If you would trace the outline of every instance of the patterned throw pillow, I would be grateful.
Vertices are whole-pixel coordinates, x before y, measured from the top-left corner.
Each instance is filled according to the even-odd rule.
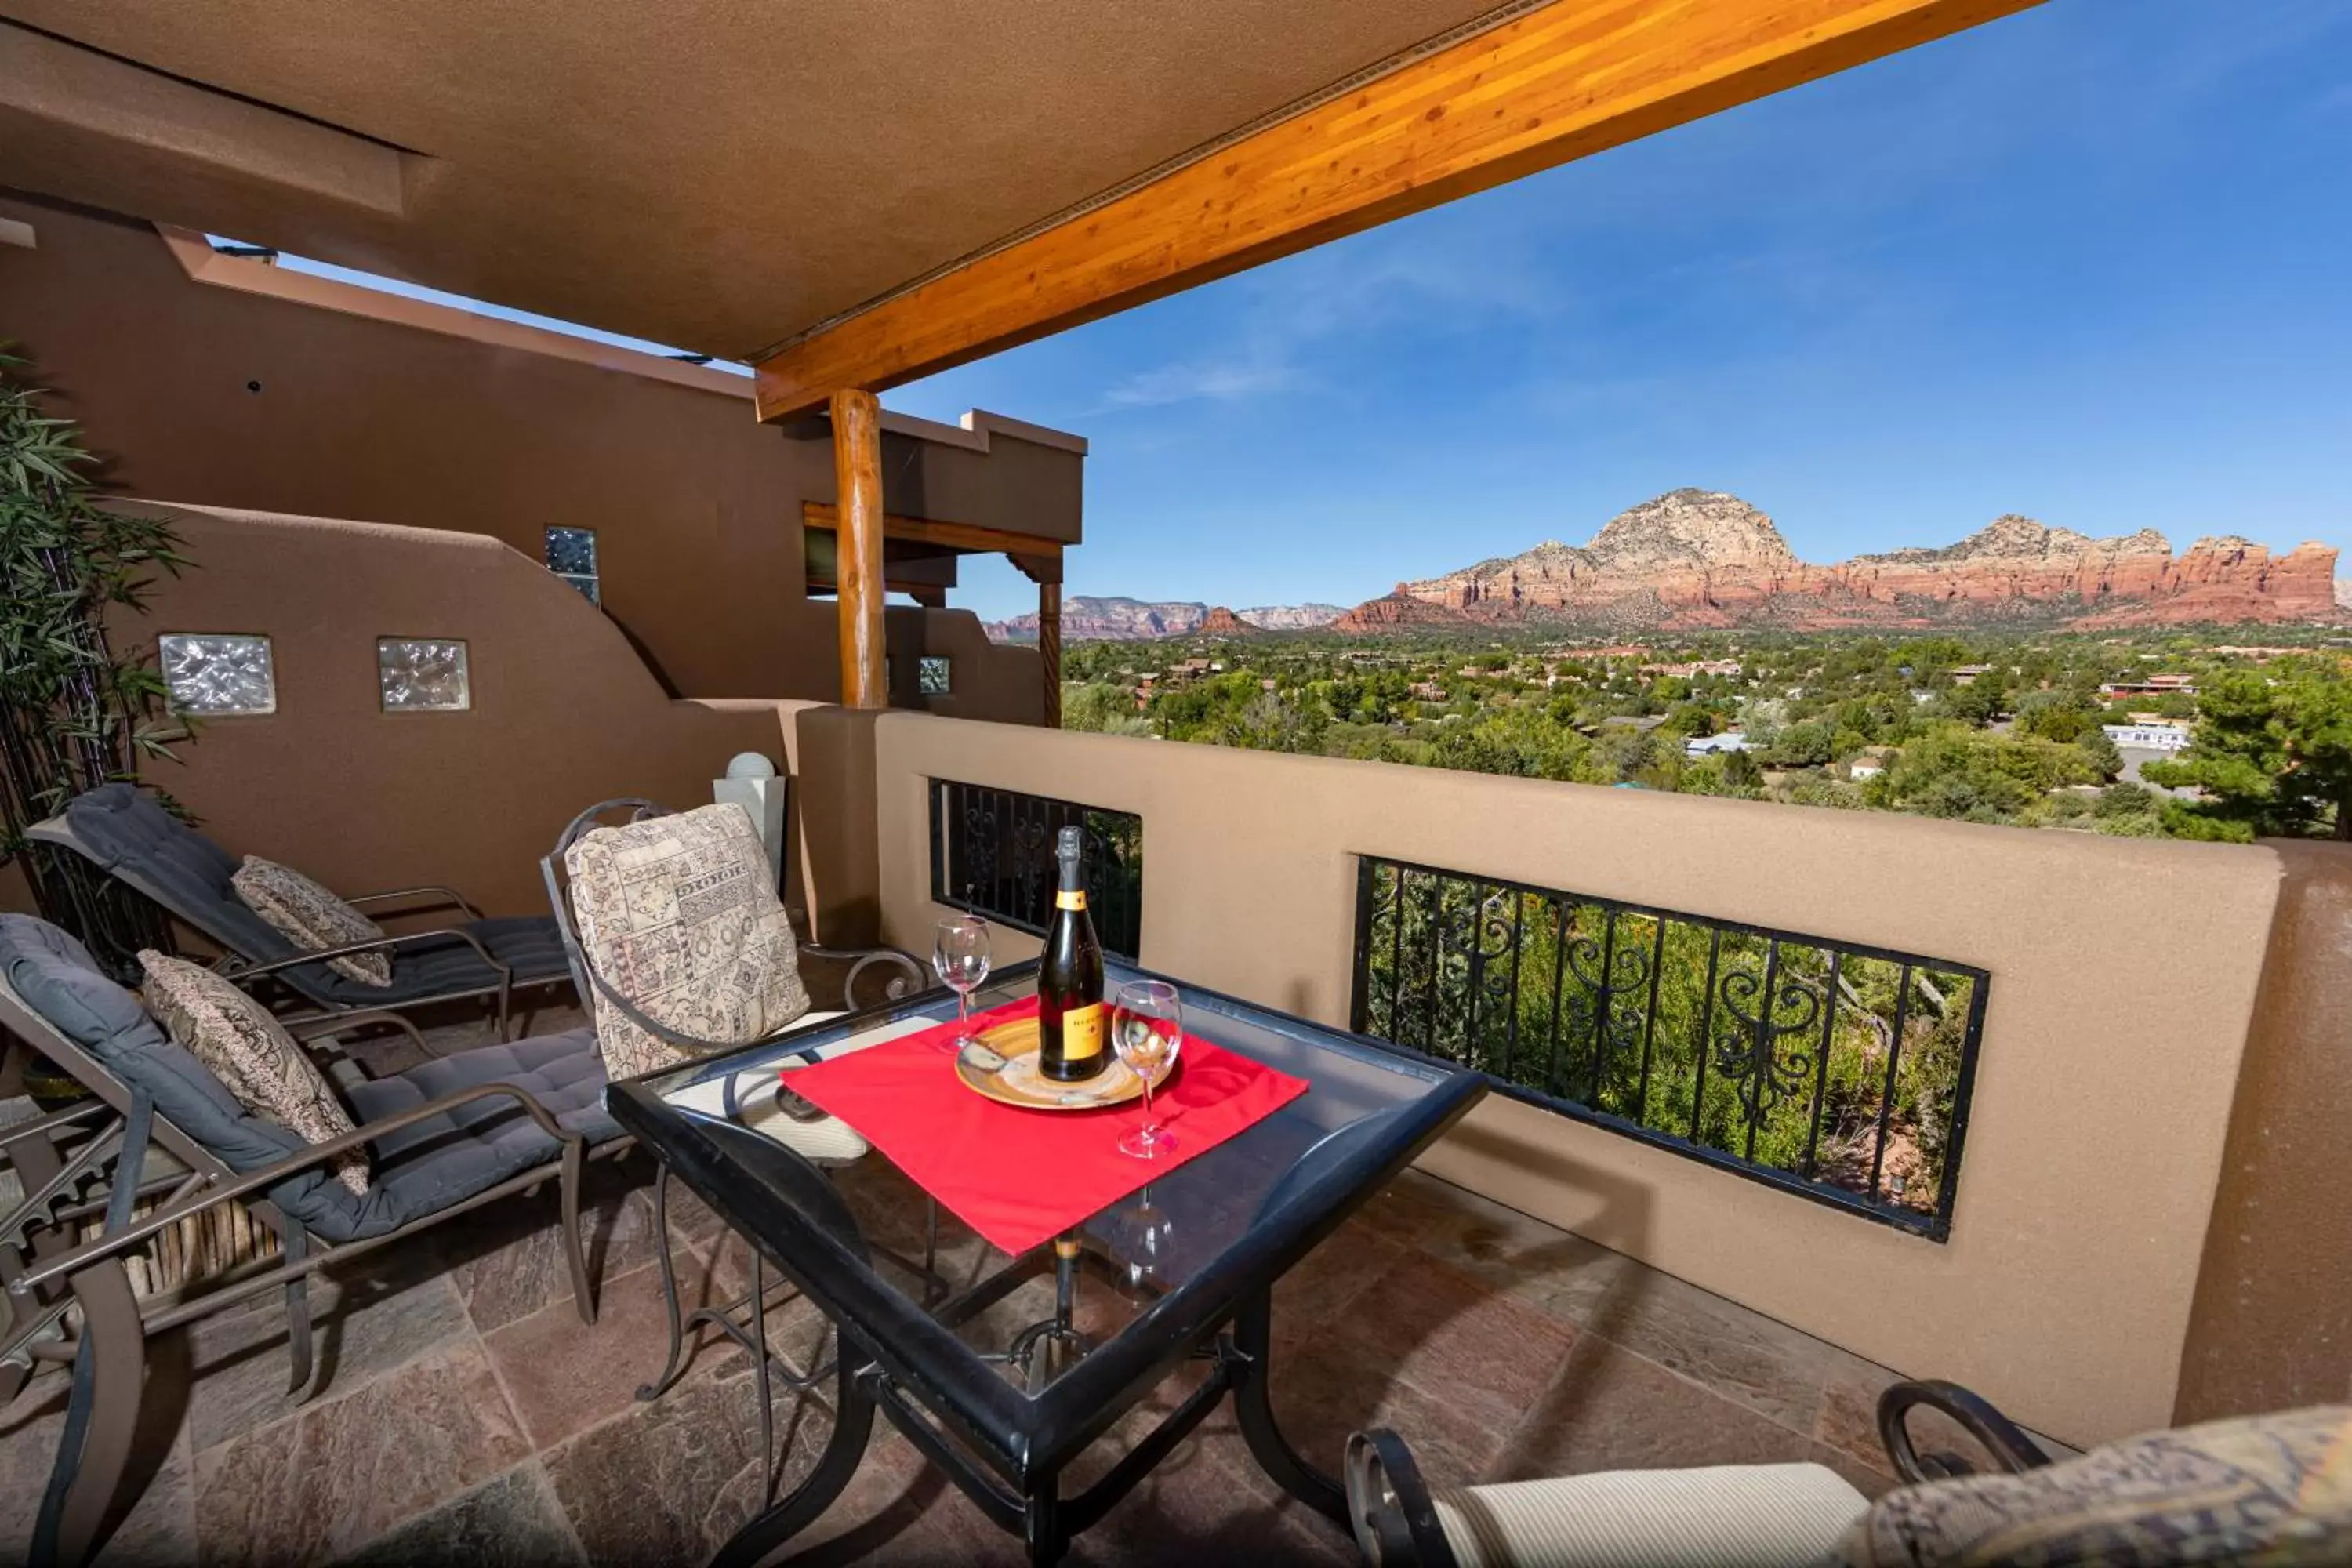
[[[320,951],[384,938],[384,931],[325,887],[293,869],[248,855],[231,880],[238,898],[299,950]],[[385,951],[348,955],[326,961],[330,967],[353,980],[378,987],[391,984],[391,954]]]
[[[175,1041],[204,1063],[248,1112],[278,1123],[306,1142],[316,1144],[353,1131],[355,1124],[299,1045],[267,1010],[226,979],[194,963],[148,950],[138,954],[146,974],[145,1000]],[[332,1163],[336,1179],[356,1194],[364,1195],[370,1187],[365,1150],[354,1150]]]
[[[747,813],[733,804],[715,804],[693,811],[590,832],[566,852],[572,906],[583,951],[593,970],[643,1014],[668,1028],[706,1040],[744,1044],[773,1034],[808,1011],[809,1000],[798,974],[796,947],[761,844]],[[595,993],[593,1003],[601,1052],[612,1079],[630,1077],[684,1061],[689,1053],[651,1036]]]
[[[1841,1542],[1839,1561],[1850,1568],[1991,1568],[2011,1564],[2095,1563],[2123,1568],[2225,1563],[2285,1568],[2352,1563],[2352,1406],[2325,1406],[2162,1432],[2100,1447],[2078,1458],[2017,1475],[1974,1476],[1905,1487],[1880,1499]]]

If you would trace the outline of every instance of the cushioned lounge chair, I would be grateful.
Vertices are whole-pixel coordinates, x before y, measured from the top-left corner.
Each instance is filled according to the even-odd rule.
[[[310,952],[298,947],[241,900],[231,882],[240,862],[132,784],[117,782],[77,796],[60,813],[27,831],[37,841],[73,850],[219,946],[226,956],[220,972],[247,988],[262,980],[280,982],[313,1011],[299,1016],[330,1016],[361,1011],[401,1010],[464,999],[493,1000],[501,1040],[509,1034],[515,990],[561,984],[569,973],[556,922],[545,917],[488,918],[449,887],[428,886],[363,895],[345,900],[363,911],[393,905],[395,914],[448,909],[467,918],[442,929],[390,935],[381,941]],[[393,961],[390,985],[373,986],[331,969],[325,959],[366,952],[385,952]]]
[[[1355,1433],[1347,1446],[1345,1469],[1350,1521],[1368,1568],[1555,1568],[1588,1564],[1653,1568],[1736,1562],[1756,1568],[1809,1568],[1832,1561],[1839,1542],[1870,1508],[1869,1500],[1834,1471],[1817,1464],[1738,1466],[1677,1470],[1606,1472],[1430,1491],[1402,1439],[1388,1429]],[[1878,1404],[1878,1426],[1894,1470],[1906,1482],[1970,1474],[1969,1462],[1951,1453],[1917,1454],[1907,1428],[1908,1414],[1922,1405],[1939,1411],[1966,1429],[2000,1469],[2014,1474],[2045,1466],[2050,1458],[2032,1438],[1980,1397],[1950,1383],[1912,1381],[1889,1387]]]
[[[31,916],[0,914],[0,1022],[90,1092],[90,1101],[0,1133],[0,1144],[27,1195],[0,1225],[0,1273],[9,1288],[9,1324],[0,1348],[0,1398],[12,1395],[37,1361],[75,1357],[77,1382],[44,1531],[50,1555],[71,1563],[86,1558],[126,1463],[142,1387],[145,1337],[278,1286],[286,1291],[295,1389],[310,1381],[312,1341],[305,1283],[312,1271],[504,1196],[558,1182],[575,1305],[584,1321],[595,1317],[577,1219],[584,1161],[632,1146],[603,1110],[604,1068],[590,1029],[493,1045],[429,1061],[399,1076],[342,1084],[357,1131],[316,1145],[246,1111],[202,1061],[170,1039],[132,994],[111,981],[74,937]],[[205,1295],[135,1301],[121,1258],[192,1215],[239,1198],[281,1239],[282,1257],[236,1272]],[[370,1190],[356,1195],[326,1171],[333,1157],[363,1144],[373,1154]],[[103,1214],[107,1226],[99,1240],[75,1242],[82,1226]],[[154,1213],[132,1221],[133,1201],[160,1202]],[[340,1028],[369,1016],[352,1012],[332,1021]]]
[[[2221,1419],[2119,1440],[2076,1456],[2054,1458],[1981,1397],[1948,1382],[1897,1383],[1879,1397],[1876,1426],[1899,1487],[1873,1501],[1823,1466],[1801,1464],[1599,1473],[1430,1492],[1402,1440],[1385,1429],[1354,1435],[1346,1452],[1349,1517],[1364,1560],[1374,1568],[1697,1568],[1735,1562],[1754,1568],[1943,1568],[1947,1565],[2116,1563],[2143,1565],[2352,1563],[2352,1486],[2344,1479],[2343,1457],[2352,1447],[2352,1405]],[[1944,1450],[1919,1452],[1908,1426],[1912,1413],[1924,1405],[1958,1426],[1982,1452],[1973,1459]]]

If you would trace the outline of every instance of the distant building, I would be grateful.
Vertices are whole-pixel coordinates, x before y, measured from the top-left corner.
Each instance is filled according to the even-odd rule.
[[[1860,783],[1882,774],[1893,761],[1895,750],[1888,747],[1868,747],[1848,762],[1846,773],[1850,782]]]
[[[1979,678],[1990,672],[1993,668],[1985,664],[1956,667],[1949,672],[1955,686],[1965,687],[1972,684]]]
[[[2116,747],[2169,752],[2175,752],[2187,748],[2190,742],[2190,726],[2177,721],[2102,726],[2103,732]]]
[[[2125,697],[2138,696],[2196,695],[2195,677],[2184,674],[2156,674],[2138,681],[2104,682],[2099,689],[2102,696],[2112,701]]]
[[[1411,684],[1408,689],[1410,695],[1414,699],[1424,701],[1443,701],[1445,698],[1444,688],[1437,681],[1423,681]]]
[[[1709,660],[1681,663],[1646,664],[1640,667],[1640,672],[1646,675],[1687,679],[1704,675],[1736,676],[1742,674],[1743,666],[1737,659]]]
[[[1747,736],[1741,731],[1727,731],[1717,735],[1692,738],[1685,742],[1685,757],[1696,759],[1710,755],[1745,752],[1750,749]]]
[[[1664,716],[1612,716],[1601,720],[1599,727],[1604,729],[1629,729],[1643,731],[1654,731],[1665,723]]]

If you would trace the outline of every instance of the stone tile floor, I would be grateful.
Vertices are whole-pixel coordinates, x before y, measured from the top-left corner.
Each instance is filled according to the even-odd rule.
[[[290,1394],[282,1309],[275,1293],[151,1342],[150,1430],[125,1495],[144,1479],[101,1561],[183,1564],[700,1563],[756,1510],[762,1481],[750,1361],[723,1337],[707,1334],[682,1381],[656,1403],[635,1398],[667,1353],[647,1160],[635,1156],[593,1171],[586,1220],[599,1321],[579,1321],[559,1247],[554,1192],[516,1198],[331,1272],[312,1288],[320,1363],[304,1395]],[[1894,1373],[1603,1247],[1415,1172],[1392,1184],[1276,1288],[1275,1406],[1295,1447],[1334,1471],[1349,1431],[1383,1424],[1404,1435],[1434,1486],[1612,1468],[1818,1459],[1874,1495],[1890,1485],[1874,1432],[1874,1400]],[[1217,1414],[1072,1551],[1072,1563],[1353,1562],[1349,1538],[1275,1489],[1251,1461],[1227,1411]],[[805,1563],[1019,1563],[1018,1547],[879,1421],[860,1475],[790,1560]],[[0,1412],[0,1563],[21,1560],[61,1422],[62,1381],[51,1374]],[[701,1206],[672,1188],[671,1222],[682,1293],[691,1307],[740,1295],[749,1257]],[[830,1417],[822,1400],[778,1405],[786,1489],[821,1447]],[[807,1365],[823,1329],[803,1302],[773,1315],[772,1342]],[[1104,1462],[1185,1391],[1174,1378],[1101,1447]],[[373,1073],[409,1065],[377,1055]]]
[[[754,1510],[761,1481],[749,1362],[713,1335],[677,1387],[650,1405],[634,1394],[659,1369],[667,1345],[645,1163],[629,1160],[598,1176],[589,1216],[601,1315],[593,1329],[578,1321],[558,1249],[552,1193],[493,1207],[476,1223],[361,1260],[317,1290],[320,1365],[307,1400],[291,1396],[277,1297],[157,1342],[146,1489],[114,1535],[105,1560],[125,1563],[698,1563]],[[1295,1445],[1331,1468],[1350,1429],[1387,1424],[1406,1436],[1436,1485],[1605,1468],[1815,1459],[1872,1491],[1885,1488],[1870,1415],[1885,1371],[1588,1242],[1415,1173],[1400,1180],[1313,1254],[1277,1290],[1276,1407]],[[1223,1415],[1213,1419],[1072,1552],[1077,1563],[1194,1562],[1213,1552],[1249,1560],[1352,1561],[1344,1533],[1273,1491]],[[800,1552],[808,1562],[1019,1562],[1014,1543],[881,1426],[860,1475]],[[61,1417],[60,1384],[39,1381],[0,1415],[0,1561],[20,1557]],[[681,1285],[690,1302],[741,1289],[743,1254],[699,1206],[673,1196]],[[785,1468],[813,1460],[827,1415],[814,1400],[779,1422],[798,1425]]]

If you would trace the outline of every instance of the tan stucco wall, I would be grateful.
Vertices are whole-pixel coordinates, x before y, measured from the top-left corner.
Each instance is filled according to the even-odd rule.
[[[2221,1181],[2205,1238],[2205,1264],[2184,1352],[2176,1419],[2182,1423],[2312,1405],[2352,1403],[2352,1182],[2347,1182],[2346,1153],[2352,1145],[2352,845],[2283,842],[2273,846],[2287,872],[2248,1057],[2233,1108]]]
[[[834,499],[833,458],[823,426],[783,432],[756,424],[746,382],[701,372],[719,388],[194,280],[151,224],[0,191],[0,215],[32,225],[35,247],[0,247],[0,333],[31,356],[53,412],[78,420],[121,491],[150,499],[457,531],[498,539],[536,562],[550,524],[596,531],[604,605],[676,695],[838,698],[835,603],[807,598],[801,506]],[[886,500],[891,511],[1073,540],[1079,534],[1083,457],[1048,431],[1023,439],[1016,421],[990,421],[987,440],[903,419],[885,437]],[[889,610],[893,645],[956,658],[960,715],[1036,723],[1045,701],[1036,651],[988,646],[971,613],[900,606]],[[917,706],[910,662],[900,700]]]
[[[740,750],[779,757],[782,737],[772,704],[724,711],[665,695],[613,623],[565,584],[496,541],[464,534],[310,519],[153,507],[172,519],[198,568],[155,583],[145,616],[117,616],[111,629],[119,646],[150,645],[161,632],[257,632],[271,637],[279,704],[275,715],[208,720],[174,762],[148,764],[146,779],[182,799],[224,847],[287,863],[346,893],[428,882],[450,882],[494,913],[542,913],[546,903],[536,864],[574,813],[601,799],[636,794],[683,807],[709,801],[710,782]],[[460,712],[387,713],[381,710],[376,643],[379,636],[449,637],[467,640],[473,707]]]
[[[982,725],[893,712],[874,725],[884,933],[921,951],[929,922],[926,779],[965,779],[1140,813],[1145,830],[1144,961],[1154,967],[1333,1024],[1346,1021],[1357,853],[1370,853],[1976,963],[1993,976],[1951,1240],[1922,1240],[1520,1104],[1492,1100],[1425,1163],[1440,1173],[1899,1370],[1969,1384],[2034,1426],[2077,1444],[2163,1425],[2169,1419],[2231,1103],[2282,878],[2272,848],[2116,840]]]

